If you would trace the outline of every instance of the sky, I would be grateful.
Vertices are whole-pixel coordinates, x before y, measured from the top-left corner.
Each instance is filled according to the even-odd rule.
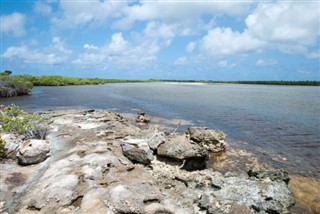
[[[78,77],[92,77],[126,79],[156,79],[231,80],[320,80],[320,1],[268,1],[234,0],[230,1],[202,0],[150,0],[146,1],[132,0],[126,1],[120,0],[1,0],[1,29],[0,71],[11,70],[14,74],[49,75],[60,75]]]

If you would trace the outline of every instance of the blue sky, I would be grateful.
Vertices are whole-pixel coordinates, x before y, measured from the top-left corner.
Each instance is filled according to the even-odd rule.
[[[159,0],[151,1],[63,0],[1,0],[1,70],[12,70],[15,74],[54,75],[131,79],[180,79],[233,80],[320,80],[319,62],[320,26],[320,1],[233,1]]]

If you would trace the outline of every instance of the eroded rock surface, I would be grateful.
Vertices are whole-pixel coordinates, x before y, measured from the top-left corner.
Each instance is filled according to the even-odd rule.
[[[224,140],[225,140],[226,136],[222,131],[210,129],[203,127],[191,127],[187,129],[186,133],[189,135],[191,140],[197,143],[201,146],[212,152],[221,152],[226,150],[226,144]]]
[[[274,179],[270,176],[278,173],[272,172],[265,174],[263,170],[258,172],[254,171],[251,177],[245,175],[237,175],[227,176],[211,169],[206,169],[206,161],[209,155],[209,151],[216,151],[223,146],[218,146],[225,138],[224,134],[207,129],[197,128],[189,129],[186,134],[167,135],[150,124],[144,129],[135,126],[135,118],[128,120],[117,113],[97,110],[55,111],[43,114],[52,120],[47,138],[49,143],[31,140],[20,147],[21,154],[28,154],[30,148],[36,145],[51,146],[40,150],[47,153],[40,153],[39,157],[45,157],[51,147],[50,157],[42,159],[42,163],[22,167],[17,165],[4,166],[4,176],[0,178],[0,188],[3,193],[0,197],[0,210],[10,213],[107,213],[135,213],[139,214],[172,213],[176,214],[233,213],[286,213],[295,200],[283,179]],[[19,182],[11,181],[12,175],[18,175],[22,178]]]

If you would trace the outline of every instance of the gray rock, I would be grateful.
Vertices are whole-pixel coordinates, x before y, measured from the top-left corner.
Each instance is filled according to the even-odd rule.
[[[24,142],[20,147],[17,154],[18,163],[21,165],[28,165],[35,164],[39,163],[43,161],[49,156],[48,153],[50,152],[50,148],[48,144],[45,140],[40,140],[32,139]]]
[[[226,136],[222,131],[218,130],[209,129],[204,127],[191,127],[187,129],[186,133],[189,135],[190,139],[197,143],[201,146],[212,152],[221,152],[226,150],[226,144],[224,140]]]
[[[185,135],[181,135],[183,136],[174,136],[173,138],[166,142],[160,145],[157,150],[157,154],[160,156],[172,158],[180,160],[184,160],[184,163],[183,168],[187,170],[191,170],[204,169],[206,166],[206,161],[208,158],[208,151],[205,149],[196,144],[192,144],[189,140]]]
[[[290,179],[287,172],[281,169],[273,170],[260,170],[256,168],[253,168],[248,171],[249,178],[250,177],[254,177],[259,179],[263,179],[268,178],[273,181],[283,181],[287,184],[289,183]]]
[[[112,185],[108,187],[108,195],[107,193],[108,198],[106,201],[108,207],[115,213],[145,213],[145,204],[152,202],[157,202],[161,201],[162,197],[161,193],[152,183],[141,181],[143,182],[135,182],[131,184],[127,183],[128,184],[118,184]]]
[[[293,195],[284,182],[265,180],[261,181],[248,179],[239,177],[229,177],[224,179],[221,189],[213,191],[210,193],[204,193],[201,197],[199,203],[199,207],[202,209],[207,210],[207,213],[230,213],[232,209],[239,209],[235,206],[240,204],[245,206],[253,212],[280,213],[288,213],[288,208],[294,205],[295,201]],[[217,204],[220,206],[213,206]]]
[[[16,154],[17,152],[19,147],[23,142],[23,137],[22,135],[18,136],[14,134],[10,133],[8,134],[1,134],[0,137],[5,143],[5,147],[4,145],[5,151],[5,155],[4,155],[7,159],[10,158],[14,158],[15,160]]]
[[[125,156],[130,160],[134,162],[138,162],[144,164],[150,164],[150,163],[154,158],[154,157],[151,150],[150,149],[147,144],[135,144],[124,143],[122,144],[121,144],[124,157]]]
[[[156,150],[160,144],[165,142],[166,141],[165,134],[164,132],[157,132],[152,134],[151,134],[149,138],[148,137],[147,142],[149,146],[152,150]]]

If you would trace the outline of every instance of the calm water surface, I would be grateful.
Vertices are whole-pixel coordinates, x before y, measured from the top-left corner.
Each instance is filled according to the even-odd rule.
[[[40,87],[34,87],[31,96],[19,97],[7,99],[0,99],[1,104],[15,103],[25,110],[35,111],[69,107],[110,109],[122,112],[135,112],[136,108],[146,112],[150,115],[164,117],[169,119],[178,118],[192,121],[196,125],[220,129],[227,133],[230,138],[247,142],[246,148],[262,157],[266,154],[271,154],[265,159],[274,165],[285,168],[291,172],[304,174],[319,177],[320,163],[320,87],[247,85],[225,84],[202,85],[158,83],[140,83],[135,84],[112,84],[93,86]],[[271,159],[280,156],[288,160],[282,163]]]

